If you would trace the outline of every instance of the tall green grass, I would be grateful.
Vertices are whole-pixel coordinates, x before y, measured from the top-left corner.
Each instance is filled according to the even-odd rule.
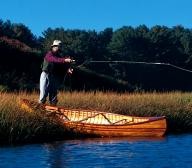
[[[59,101],[57,105],[62,106],[69,108],[84,109],[92,109],[97,110],[128,115],[139,116],[166,116],[168,123],[168,132],[192,132],[192,93],[173,92],[167,93],[133,93],[135,94],[126,93],[120,94],[112,92],[60,92],[58,96]],[[20,98],[26,98],[31,100],[38,101],[38,93],[31,93],[29,94],[24,92],[18,93],[8,93],[0,92],[0,143],[14,143],[37,142],[48,140],[55,140],[59,139],[66,138],[65,132],[62,127],[53,119],[40,112],[30,113],[25,111],[21,109],[19,102]]]

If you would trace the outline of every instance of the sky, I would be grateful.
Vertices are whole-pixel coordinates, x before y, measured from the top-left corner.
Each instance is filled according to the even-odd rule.
[[[156,25],[163,25],[168,27],[172,27],[177,25],[181,25],[187,28],[192,28],[192,0],[2,0],[0,4],[0,18],[4,21],[9,20],[13,23],[21,23],[27,26],[31,30],[34,35],[38,36],[42,36],[42,32],[43,32],[48,28],[58,28],[62,27],[65,29],[71,29],[92,30],[101,31],[109,27],[115,30],[124,26],[129,26],[136,27],[143,24],[150,28]]]

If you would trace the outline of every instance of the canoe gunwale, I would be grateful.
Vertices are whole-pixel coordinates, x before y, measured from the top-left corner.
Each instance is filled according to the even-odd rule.
[[[57,114],[60,119],[63,120],[64,123],[70,123],[81,124],[88,125],[103,126],[127,126],[138,125],[148,123],[162,120],[166,120],[166,117],[165,116],[157,117],[153,117],[147,121],[143,121],[135,123],[130,123],[130,122],[122,124],[113,124],[115,123],[107,124],[101,124],[91,123],[87,123],[80,121],[78,121],[64,120],[59,116],[64,114]],[[118,122],[120,122],[119,120]]]
[[[98,112],[94,110],[97,114],[90,116],[87,117],[78,121],[71,121],[64,113],[65,110],[70,111],[77,111],[81,112],[81,110],[74,109],[70,109],[58,108],[57,111],[56,115],[64,116],[67,119],[63,122],[68,122],[81,123],[85,123],[82,121],[85,121],[91,118],[93,118],[99,115],[101,115],[107,120],[109,124],[101,124],[91,123],[87,123],[85,124],[98,125],[103,125],[108,126],[113,125],[114,127],[114,125],[118,126],[133,125],[142,124],[156,121],[161,120],[166,120],[166,117],[165,116],[155,117],[138,117],[125,115],[109,113],[107,112]],[[113,115],[117,115],[123,117],[130,117],[133,119],[129,121],[126,120],[128,119],[123,119],[113,123],[113,122],[110,121],[105,115],[106,114]],[[134,119],[147,119],[149,120],[145,121],[134,122]],[[124,120],[128,121],[127,122],[123,124],[117,124],[122,121]],[[83,110],[83,112],[92,112],[89,110]]]
[[[45,105],[45,110],[46,108],[50,109],[49,108],[55,111],[52,112],[57,112],[61,114],[62,113],[64,112],[62,111],[77,111],[82,112],[80,111],[89,112],[95,112],[101,114],[103,113],[111,115],[117,115],[123,117],[134,117],[136,119],[144,119],[146,118],[151,120],[156,119],[154,120],[162,118],[166,118],[166,116],[150,117],[146,116],[148,117],[142,116],[136,116],[126,115],[115,113],[106,112],[102,111],[98,111],[93,109],[85,109],[87,110],[81,109],[75,109],[75,108],[73,109],[60,107],[58,106],[59,107],[55,106]]]

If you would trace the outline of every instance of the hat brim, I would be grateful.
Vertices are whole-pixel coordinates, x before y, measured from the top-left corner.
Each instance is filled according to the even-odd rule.
[[[59,46],[61,45],[51,45],[51,47]]]

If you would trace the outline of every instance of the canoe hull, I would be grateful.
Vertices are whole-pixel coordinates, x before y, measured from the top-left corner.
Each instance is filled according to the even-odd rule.
[[[138,124],[118,125],[110,125],[94,124],[80,123],[72,122],[68,122],[64,121],[62,122],[64,126],[74,133],[76,134],[91,135],[99,137],[155,137],[159,137],[164,135],[166,131],[166,119],[163,117],[153,121],[142,123],[143,124]]]

